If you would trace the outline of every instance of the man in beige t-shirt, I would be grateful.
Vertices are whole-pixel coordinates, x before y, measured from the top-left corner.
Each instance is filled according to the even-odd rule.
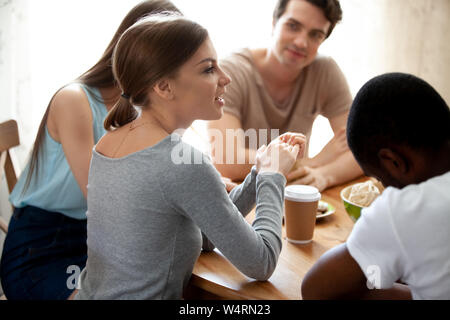
[[[250,172],[258,148],[262,145],[267,144],[278,135],[290,131],[304,133],[309,141],[313,123],[318,115],[322,115],[328,119],[334,132],[334,137],[316,157],[301,160],[287,178],[291,183],[312,185],[321,190],[353,179],[363,174],[346,145],[345,127],[352,98],[347,82],[342,72],[334,60],[328,57],[317,56],[318,48],[331,33],[337,22],[341,20],[342,13],[338,0],[279,0],[274,12],[273,29],[273,39],[271,47],[262,49],[244,49],[233,54],[221,62],[221,67],[233,79],[224,96],[225,105],[222,119],[208,123],[208,131],[212,148],[212,154],[216,167],[223,176],[236,180],[241,180]]]

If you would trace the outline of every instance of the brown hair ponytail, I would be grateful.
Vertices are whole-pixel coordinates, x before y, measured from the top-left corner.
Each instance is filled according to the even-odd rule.
[[[138,113],[131,103],[130,101],[130,97],[122,96],[119,100],[110,111],[105,119],[104,124],[104,128],[109,131],[115,128],[118,128],[134,120],[138,117]]]

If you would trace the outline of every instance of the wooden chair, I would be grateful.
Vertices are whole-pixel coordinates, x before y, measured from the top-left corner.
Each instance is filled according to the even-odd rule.
[[[13,120],[9,120],[0,124],[0,183],[2,180],[4,175],[5,175],[9,193],[11,193],[17,181],[17,177],[16,172],[14,168],[13,163],[11,158],[10,149],[19,145],[20,144],[19,137],[17,122]],[[0,230],[6,234],[8,229],[7,223],[0,217]],[[6,300],[6,297],[0,293],[0,300]]]
[[[20,144],[19,137],[17,122],[14,120],[10,120],[0,124],[0,182],[3,178],[3,175],[5,175],[9,193],[11,193],[17,181],[16,172],[14,168],[10,153],[10,149],[19,145]],[[0,230],[7,234],[7,225],[5,221],[0,217]]]

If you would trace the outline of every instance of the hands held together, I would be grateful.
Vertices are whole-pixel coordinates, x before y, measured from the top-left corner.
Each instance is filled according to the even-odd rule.
[[[306,146],[306,137],[302,134],[289,132],[282,135],[275,139],[267,146],[263,146],[256,152],[256,167],[259,172],[277,172],[282,174],[286,177],[288,184],[311,185],[322,191],[337,183],[330,172],[337,169],[329,166],[334,163],[336,159],[349,150],[347,145],[345,127],[337,132],[334,136],[318,155],[310,159],[304,158]],[[228,180],[223,180],[228,192],[237,185],[236,184]]]
[[[325,173],[324,167],[337,159],[340,155],[349,150],[347,143],[345,128],[341,128],[335,135],[322,150],[322,151],[313,158],[309,159],[303,159],[295,164],[291,172],[287,176],[288,184],[309,185],[314,186],[320,191],[322,191],[329,187],[332,183],[329,174]]]
[[[301,158],[304,156],[306,144],[306,138],[304,135],[297,133],[286,133],[273,140],[268,146],[264,145],[257,151],[256,158],[256,168],[259,173],[268,172],[277,172],[287,176],[290,171],[296,162],[296,160]],[[222,181],[228,193],[235,187],[238,185],[230,179],[222,176]]]
[[[287,176],[298,158],[302,158],[304,156],[306,145],[306,137],[302,134],[288,132],[275,139],[267,146],[263,146],[257,151],[256,158],[256,167],[259,173],[268,172],[277,172]]]

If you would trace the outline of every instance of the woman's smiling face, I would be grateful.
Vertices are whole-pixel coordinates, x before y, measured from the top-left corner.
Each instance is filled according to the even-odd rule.
[[[174,96],[174,100],[182,108],[181,112],[192,120],[217,120],[222,116],[224,103],[223,96],[225,92],[225,88],[231,81],[230,77],[224,73],[217,63],[217,54],[211,41],[208,37],[197,51],[178,71],[176,76],[171,81]]]

